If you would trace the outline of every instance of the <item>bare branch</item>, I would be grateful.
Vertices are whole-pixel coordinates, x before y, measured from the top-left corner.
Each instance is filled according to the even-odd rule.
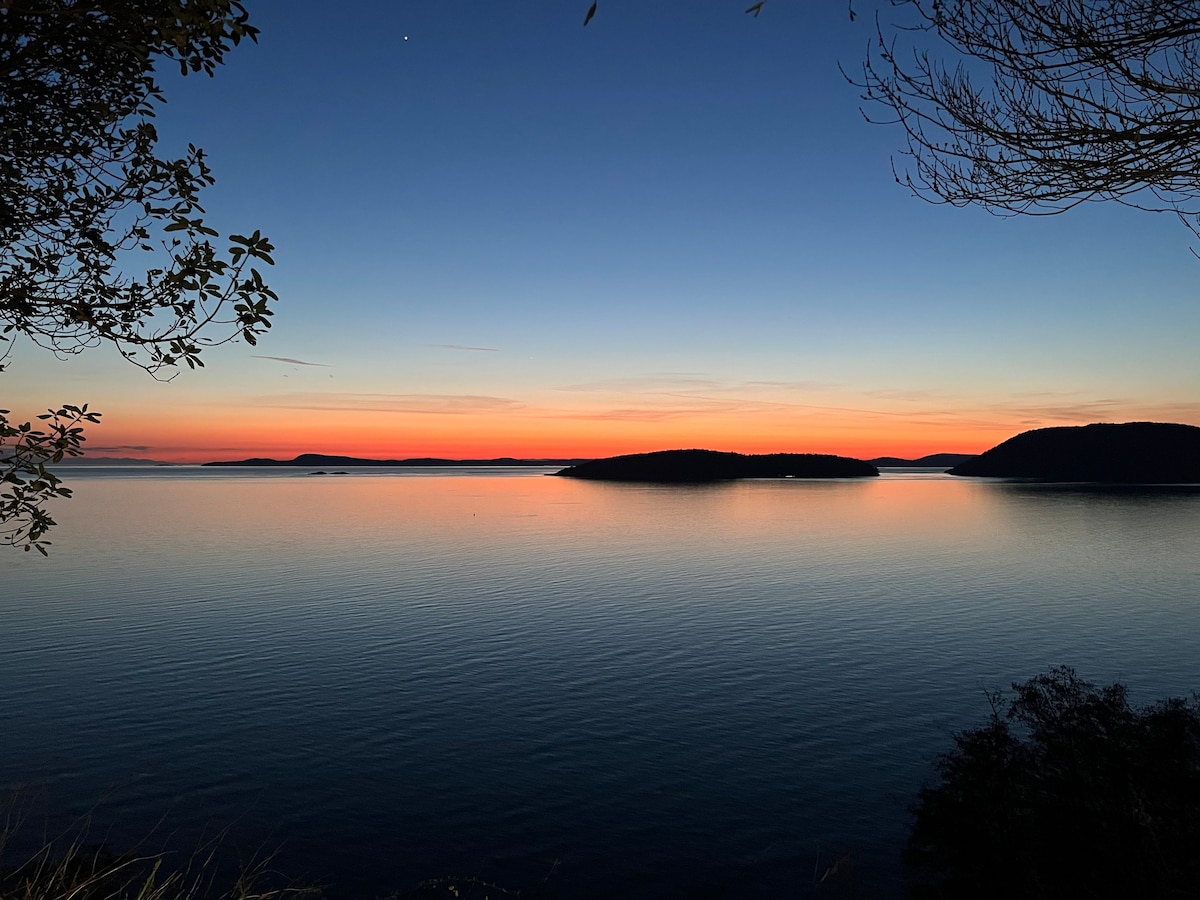
[[[1200,204],[1200,7],[1184,0],[901,0],[896,7],[909,17],[877,25],[877,34],[858,79],[869,120],[902,125],[907,144],[896,167],[897,179],[924,199],[956,205],[978,204],[998,214],[1057,214],[1084,202],[1110,200],[1139,209],[1176,214],[1195,233]]]

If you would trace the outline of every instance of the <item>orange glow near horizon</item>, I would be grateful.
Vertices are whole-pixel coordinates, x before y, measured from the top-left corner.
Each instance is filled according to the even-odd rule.
[[[94,456],[129,456],[184,463],[263,457],[287,459],[306,452],[380,459],[435,457],[456,459],[517,458],[590,458],[677,448],[704,448],[748,453],[793,452],[827,453],[862,458],[889,456],[912,458],[939,452],[978,453],[1027,428],[1012,423],[944,420],[917,422],[846,415],[822,415],[803,418],[741,415],[693,417],[646,421],[569,416],[497,414],[447,415],[391,414],[328,410],[322,411],[253,410],[243,408],[223,411],[218,421],[176,409],[149,416],[121,409],[88,430],[87,450]]]

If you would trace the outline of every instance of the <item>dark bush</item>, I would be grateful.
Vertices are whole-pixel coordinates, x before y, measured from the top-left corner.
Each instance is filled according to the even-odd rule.
[[[992,713],[985,725],[956,735],[955,748],[937,760],[938,784],[921,791],[906,853],[914,896],[937,898],[1004,898],[1200,897],[1200,699],[1171,698],[1143,708],[1132,707],[1121,683],[1100,688],[1077,677],[1073,669],[1061,667],[1012,687],[1016,696],[991,695]]]

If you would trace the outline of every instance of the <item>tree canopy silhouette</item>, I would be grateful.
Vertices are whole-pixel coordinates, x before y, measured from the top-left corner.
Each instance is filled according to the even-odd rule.
[[[986,725],[957,734],[954,748],[937,763],[939,782],[921,792],[906,856],[913,869],[915,895],[942,898],[994,898],[1193,897],[1200,880],[1200,699],[1171,698],[1140,709],[1131,705],[1123,684],[1100,687],[1079,678],[1071,668],[1061,667],[1014,686],[1014,698],[991,694],[992,713]]]
[[[259,233],[223,237],[205,223],[199,193],[214,181],[202,150],[191,144],[179,159],[158,155],[155,108],[164,101],[155,66],[177,63],[180,73],[213,73],[231,47],[258,35],[239,0],[1,0],[0,11],[0,315],[0,372],[17,334],[60,356],[102,345],[113,345],[124,358],[159,377],[179,365],[200,366],[202,348],[237,338],[252,343],[269,327],[275,297],[256,266],[273,264],[271,243]],[[47,426],[9,422],[7,410],[0,410],[0,481],[8,491],[0,496],[0,541],[45,552],[43,536],[53,522],[42,505],[48,498],[70,494],[44,466],[80,452],[81,424],[98,420],[86,407],[65,406],[42,417]]]
[[[908,140],[896,177],[924,199],[957,205],[978,204],[998,214],[1055,214],[1088,201],[1110,200],[1139,209],[1176,214],[1197,235],[1200,230],[1200,8],[1188,0],[896,0],[912,17],[878,25],[878,36],[864,63],[861,81],[868,119],[900,123]]]

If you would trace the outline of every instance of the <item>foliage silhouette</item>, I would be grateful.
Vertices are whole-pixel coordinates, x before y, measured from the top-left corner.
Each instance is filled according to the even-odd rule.
[[[0,372],[17,334],[60,356],[106,344],[114,346],[124,358],[158,376],[179,365],[200,366],[202,348],[238,338],[253,344],[270,325],[272,293],[256,266],[273,264],[271,243],[257,231],[248,236],[229,234],[225,249],[218,249],[219,233],[205,224],[199,193],[214,181],[202,150],[192,145],[181,159],[162,158],[156,154],[155,108],[164,101],[155,68],[165,62],[177,64],[180,71],[213,73],[229,49],[258,35],[239,0],[5,0],[0,8],[0,196]],[[0,411],[0,481],[17,488],[0,505],[0,542],[45,550],[44,533],[53,524],[41,502],[66,493],[48,479],[43,465],[78,450],[83,436],[76,430],[70,446],[30,437],[33,425],[9,422],[7,411]],[[64,406],[57,417],[80,411],[69,427],[96,420],[98,414]]]
[[[977,0],[894,0],[912,15],[879,27],[857,83],[863,90],[869,120],[900,124],[907,136],[906,162],[896,177],[924,199],[956,205],[979,204],[998,214],[1055,214],[1088,201],[1109,200],[1140,209],[1175,214],[1200,236],[1200,72],[1200,8],[1187,0]]]
[[[935,898],[996,898],[1193,897],[1200,880],[1200,699],[1170,698],[1140,709],[1129,704],[1126,687],[1118,683],[1101,688],[1078,677],[1073,669],[1061,666],[1013,687],[1014,698],[990,694],[991,716],[985,725],[956,734],[955,747],[936,763],[940,783],[921,792],[906,853],[915,896]]]
[[[46,510],[45,503],[55,497],[70,497],[70,489],[62,486],[60,478],[46,468],[46,463],[57,463],[67,456],[81,455],[80,445],[84,441],[82,423],[97,423],[100,414],[89,412],[87,406],[68,406],[37,416],[43,425],[37,428],[31,423],[9,424],[6,417],[8,410],[0,410],[0,447],[11,441],[10,455],[0,461],[0,484],[5,489],[0,495],[0,542],[36,550],[47,556],[45,534],[55,523]]]

